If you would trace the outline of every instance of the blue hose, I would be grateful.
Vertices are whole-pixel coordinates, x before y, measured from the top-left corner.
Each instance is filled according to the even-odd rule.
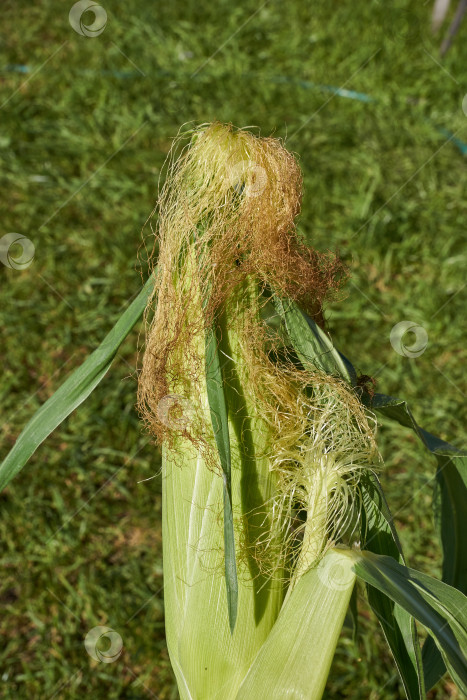
[[[271,76],[267,78],[270,82],[278,84],[283,83],[293,84],[303,89],[314,89],[332,93],[340,97],[351,99],[366,103],[377,102],[376,99],[367,94],[328,85],[323,85],[304,80],[292,78],[285,76]],[[141,73],[137,71],[126,71],[104,70],[97,71],[91,70],[86,70],[82,73],[89,74],[96,74],[114,77],[118,79],[139,78],[143,77]],[[463,156],[467,156],[467,144],[455,137],[453,133],[447,129],[433,124],[433,127],[441,134],[452,140],[452,142],[457,148]],[[16,72],[25,74],[33,72],[33,68],[27,65],[11,64],[4,67],[3,70],[9,72]],[[159,76],[171,76],[169,71],[156,71]],[[246,74],[244,77],[251,76],[254,74]]]

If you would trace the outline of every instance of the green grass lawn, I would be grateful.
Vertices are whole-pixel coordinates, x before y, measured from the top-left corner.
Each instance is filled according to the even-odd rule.
[[[151,246],[151,228],[141,230],[156,201],[158,180],[173,137],[185,122],[231,121],[238,126],[257,125],[262,135],[281,136],[298,157],[304,174],[304,200],[299,226],[310,243],[320,250],[338,249],[353,273],[344,298],[327,309],[328,327],[337,346],[345,352],[361,372],[377,377],[379,391],[408,399],[422,427],[461,447],[465,441],[465,390],[461,371],[467,355],[461,332],[464,313],[467,211],[467,158],[442,129],[467,142],[467,116],[460,107],[467,90],[467,22],[441,65],[429,28],[432,3],[333,2],[207,2],[203,0],[153,4],[137,0],[104,4],[108,19],[104,32],[93,38],[78,35],[67,20],[72,1],[4,2],[0,49],[0,130],[1,236],[13,231],[28,237],[35,246],[35,261],[22,271],[1,266],[1,458],[7,453],[27,420],[104,337],[147,275],[143,240]],[[1,698],[177,698],[165,643],[161,546],[160,453],[142,429],[135,410],[137,354],[143,340],[138,327],[127,340],[110,372],[84,405],[55,432],[1,496],[1,540]],[[381,478],[395,516],[410,565],[433,575],[440,575],[440,552],[430,512],[436,464],[409,433],[392,426],[381,426],[380,443],[386,466]],[[389,650],[360,590],[361,624],[357,646],[346,628],[336,654],[325,697],[394,700],[404,697]],[[84,636],[98,624],[111,627],[123,638],[123,652],[115,663],[99,663],[86,654]],[[405,319],[421,325],[429,336],[426,350],[414,359],[397,354],[389,341],[392,327]],[[448,678],[429,694],[431,699],[461,698]],[[326,85],[371,95],[373,102],[335,94]]]

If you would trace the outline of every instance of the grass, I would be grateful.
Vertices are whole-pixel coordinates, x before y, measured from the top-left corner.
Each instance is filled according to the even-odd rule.
[[[0,126],[1,235],[14,231],[31,238],[37,251],[33,264],[21,272],[0,265],[3,344],[0,390],[2,415],[1,456],[5,455],[31,414],[100,341],[140,286],[145,264],[136,262],[142,227],[155,202],[159,176],[173,136],[184,122],[231,121],[238,126],[260,125],[261,133],[287,137],[287,146],[298,154],[304,174],[303,234],[319,249],[338,248],[353,271],[345,300],[328,308],[328,325],[335,342],[363,372],[377,377],[379,390],[408,399],[423,427],[460,446],[465,439],[465,414],[461,367],[467,356],[460,329],[465,303],[466,160],[436,127],[446,128],[467,142],[467,117],[461,109],[466,83],[467,45],[464,26],[441,67],[429,27],[430,5],[402,1],[389,10],[382,2],[300,3],[209,3],[201,0],[155,6],[136,0],[113,6],[103,3],[109,18],[104,32],[93,40],[79,35],[68,25],[68,4],[42,1],[34,4],[5,2],[2,10]],[[164,640],[161,562],[159,451],[142,431],[135,411],[137,330],[124,345],[110,373],[89,400],[42,446],[21,474],[0,497],[2,635],[0,695],[6,698],[55,697],[135,698],[157,697],[163,700],[177,697]],[[382,480],[399,527],[409,564],[436,576],[440,571],[440,553],[430,514],[435,465],[412,436],[393,426],[383,426],[379,434],[386,467]],[[403,695],[381,632],[360,596],[363,610],[358,645],[343,635],[324,697],[395,700]],[[108,664],[93,662],[84,649],[84,636],[95,625],[109,625],[121,635],[125,649],[117,662]],[[425,327],[429,345],[416,360],[396,354],[389,341],[391,328],[404,319]],[[340,86],[373,96],[369,103],[338,96],[308,84]],[[430,696],[431,700],[460,697],[447,679]],[[31,67],[27,74],[11,68],[17,64]]]

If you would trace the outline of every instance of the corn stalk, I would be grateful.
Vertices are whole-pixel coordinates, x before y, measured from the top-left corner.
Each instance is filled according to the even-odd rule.
[[[338,258],[307,249],[295,234],[294,221],[300,207],[301,179],[297,164],[280,143],[215,123],[194,131],[178,162],[172,162],[160,202],[157,270],[96,351],[35,414],[0,467],[0,488],[6,486],[47,436],[89,395],[107,372],[121,344],[146,308],[147,342],[140,380],[139,407],[148,426],[163,448],[163,541],[167,645],[182,699],[321,698],[357,577],[366,583],[369,602],[381,624],[409,699],[421,700],[447,670],[460,689],[467,694],[467,549],[464,536],[467,487],[467,457],[420,428],[405,402],[368,391],[345,356],[338,352],[323,329],[322,303],[337,291],[345,275]],[[412,429],[437,460],[439,526],[444,555],[442,582],[407,567],[377,475],[380,464],[375,444],[374,413]],[[415,621],[426,627],[430,637],[420,650]],[[264,322],[273,307],[276,324]]]

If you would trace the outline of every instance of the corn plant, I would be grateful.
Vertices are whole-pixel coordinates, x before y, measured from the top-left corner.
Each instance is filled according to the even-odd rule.
[[[354,612],[356,579],[365,582],[369,602],[381,625],[409,700],[421,700],[447,670],[458,687],[467,694],[467,549],[463,540],[467,487],[467,457],[419,427],[405,402],[375,392],[333,344],[324,329],[323,304],[339,295],[347,273],[337,256],[309,249],[296,233],[295,222],[301,205],[301,174],[295,159],[277,139],[259,137],[217,122],[193,130],[178,159],[172,158],[159,201],[154,264],[149,281],[96,351],[35,414],[0,467],[0,486],[5,486],[52,430],[91,393],[109,368],[120,344],[145,312],[146,344],[139,379],[138,406],[146,426],[162,446],[164,600],[167,646],[182,700],[321,698],[349,604]],[[377,416],[396,421],[414,431],[437,460],[437,512],[444,557],[442,582],[407,567],[377,474],[384,468],[376,445]],[[427,630],[428,638],[420,647],[415,620]]]

